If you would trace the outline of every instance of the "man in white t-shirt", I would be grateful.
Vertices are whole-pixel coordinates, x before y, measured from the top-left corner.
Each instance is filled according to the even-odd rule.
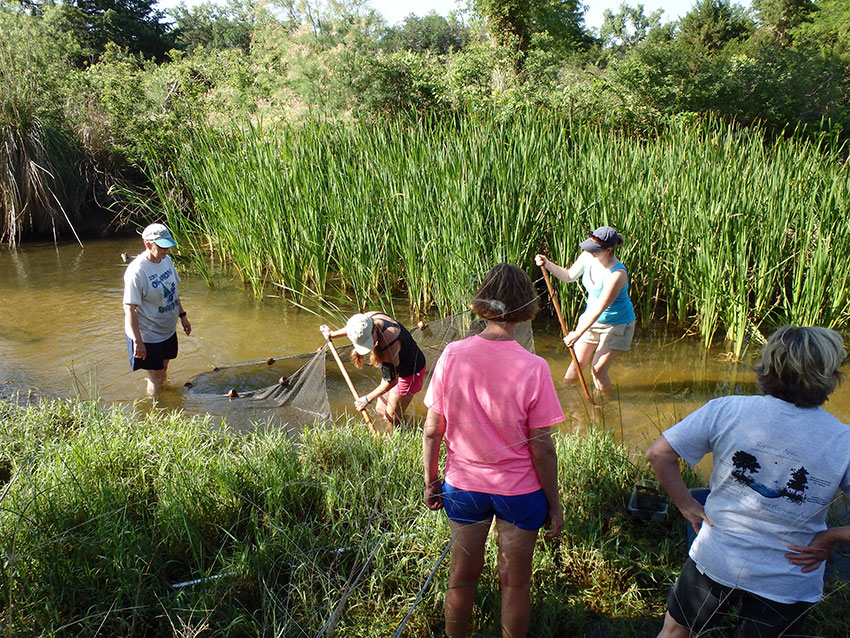
[[[124,321],[131,370],[144,369],[147,375],[147,392],[149,396],[157,396],[165,380],[169,361],[177,357],[178,347],[176,325],[179,320],[186,335],[191,334],[191,326],[178,294],[177,285],[180,280],[168,252],[176,243],[167,227],[161,224],[151,224],[145,228],[142,234],[145,250],[128,265],[124,275]]]
[[[840,334],[824,328],[784,326],[771,335],[755,367],[762,396],[730,396],[714,399],[663,433],[645,454],[676,507],[698,532],[681,573],[667,598],[668,608],[660,638],[684,638],[707,634],[724,620],[728,606],[740,604],[735,638],[768,638],[803,635],[801,628],[810,609],[823,595],[824,562],[836,543],[850,540],[850,527],[827,528],[826,518],[831,503],[840,490],[850,495],[850,428],[820,407],[835,389],[846,354]],[[681,478],[679,458],[693,466],[710,452],[713,456],[709,495],[704,506],[692,497]]]

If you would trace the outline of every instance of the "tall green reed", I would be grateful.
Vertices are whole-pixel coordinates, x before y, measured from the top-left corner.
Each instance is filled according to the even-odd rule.
[[[297,299],[333,291],[352,298],[358,307],[390,302],[393,294],[406,293],[414,311],[447,313],[463,309],[477,279],[497,260],[522,264],[536,278],[532,255],[543,249],[557,262],[567,265],[578,255],[577,243],[597,225],[613,225],[627,237],[619,255],[630,271],[630,293],[641,321],[664,320],[697,332],[708,346],[718,336],[728,340],[736,356],[776,326],[789,322],[842,326],[850,314],[850,292],[844,274],[850,264],[850,224],[845,213],[850,206],[850,168],[826,145],[792,139],[768,140],[758,129],[742,130],[714,122],[691,125],[674,124],[650,138],[636,138],[606,129],[573,125],[550,114],[529,111],[505,122],[483,117],[338,124],[313,122],[299,127],[244,125],[221,131],[205,127],[185,133],[168,162],[149,157],[149,175],[161,199],[178,188],[186,205],[161,204],[174,224],[234,267],[258,296],[273,283]],[[573,322],[584,306],[580,286],[566,286],[559,294],[565,316]]]

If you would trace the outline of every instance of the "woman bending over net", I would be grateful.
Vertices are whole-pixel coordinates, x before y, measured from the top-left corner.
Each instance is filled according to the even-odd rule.
[[[399,423],[405,410],[415,394],[421,390],[426,369],[426,358],[407,329],[392,317],[380,312],[373,311],[363,314],[354,314],[343,329],[332,330],[326,325],[319,326],[324,337],[330,339],[346,335],[353,344],[351,359],[357,368],[362,368],[368,354],[370,365],[382,369],[382,380],[375,388],[357,399],[354,405],[357,410],[363,410],[374,401],[378,413],[394,426]]]

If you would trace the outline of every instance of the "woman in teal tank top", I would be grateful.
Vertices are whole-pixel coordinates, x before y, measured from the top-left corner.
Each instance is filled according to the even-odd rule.
[[[624,239],[612,227],[604,226],[598,228],[579,244],[582,252],[576,261],[567,269],[557,265],[541,254],[536,255],[535,262],[561,280],[569,283],[580,279],[588,294],[586,308],[578,320],[576,327],[564,339],[565,345],[574,347],[577,360],[582,370],[589,365],[595,386],[602,393],[610,392],[611,386],[608,369],[619,352],[629,350],[635,327],[635,315],[628,293],[628,272],[614,254],[616,248]],[[579,372],[574,363],[568,368],[565,378],[569,380],[577,380]]]

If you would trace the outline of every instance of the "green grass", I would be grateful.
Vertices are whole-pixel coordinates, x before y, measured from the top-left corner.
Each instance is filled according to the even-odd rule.
[[[444,515],[428,511],[422,503],[421,436],[419,428],[400,429],[391,437],[373,438],[358,421],[339,421],[335,428],[309,427],[296,443],[274,429],[243,435],[214,427],[206,420],[158,410],[144,417],[94,403],[56,400],[27,406],[0,402],[0,545],[4,567],[0,574],[0,636],[180,635],[241,636],[317,636],[343,599],[336,636],[393,636],[451,536]],[[553,542],[538,542],[534,563],[532,636],[649,636],[659,627],[665,592],[684,558],[684,523],[675,513],[662,522],[640,524],[628,517],[625,506],[633,481],[648,474],[644,463],[613,442],[611,434],[594,430],[582,436],[556,435],[562,496],[567,518],[564,534]],[[475,636],[498,634],[498,592],[494,545],[490,545],[474,618]],[[448,566],[445,561],[412,614],[403,636],[427,636],[439,622]],[[830,586],[831,595],[818,609],[812,629],[819,635],[843,636],[844,588]],[[179,588],[172,585],[196,579],[205,580]]]
[[[477,278],[498,260],[522,264],[537,279],[532,256],[543,249],[558,263],[567,264],[577,256],[577,242],[596,225],[613,224],[627,237],[620,256],[631,272],[630,292],[641,322],[668,321],[699,332],[707,345],[716,338],[728,339],[736,356],[777,326],[788,323],[841,326],[850,318],[850,292],[844,274],[850,267],[850,168],[828,146],[792,139],[769,140],[757,130],[742,130],[714,123],[670,126],[649,138],[630,137],[608,129],[575,126],[550,114],[529,112],[505,122],[481,118],[339,124],[318,123],[270,129],[246,124],[225,131],[201,127],[177,141],[173,157],[148,156],[148,174],[159,194],[151,209],[163,210],[200,265],[212,256],[233,266],[258,296],[273,284],[296,300],[322,294],[352,298],[359,308],[405,293],[414,311],[448,313],[464,307]],[[574,321],[582,306],[580,286],[560,290],[565,317]]]

